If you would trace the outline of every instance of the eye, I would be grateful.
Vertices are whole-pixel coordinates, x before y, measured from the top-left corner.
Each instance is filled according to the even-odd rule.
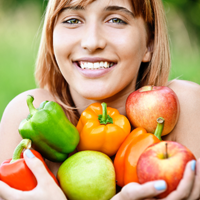
[[[71,18],[73,19],[69,19],[63,22],[63,23],[72,24],[80,24],[81,22],[81,21],[75,18]]]
[[[122,24],[128,24],[126,22],[118,18],[113,18],[108,21],[109,23]]]

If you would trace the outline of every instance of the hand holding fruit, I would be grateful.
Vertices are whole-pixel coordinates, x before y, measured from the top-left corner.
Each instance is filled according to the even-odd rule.
[[[10,199],[14,200],[18,199],[23,200],[52,200],[67,200],[65,196],[60,188],[49,174],[41,161],[36,157],[32,154],[30,150],[26,150],[24,153],[24,158],[26,163],[29,168],[33,173],[37,180],[37,185],[33,190],[22,192],[24,191],[14,189],[10,187],[6,184],[4,182],[0,181],[0,199]]]
[[[200,188],[200,159],[198,159],[196,163],[196,168],[194,172],[195,164],[193,161],[188,162],[185,169],[184,174],[184,175],[176,190],[171,193],[162,200],[178,200],[183,199],[192,200],[196,200],[200,198],[199,190]],[[123,187],[121,191],[110,200],[128,200],[149,199],[156,199],[156,195],[157,196],[162,193],[167,189],[165,182],[161,180],[162,181],[152,181],[142,184],[134,183],[130,183]],[[196,170],[196,175],[195,173]]]
[[[57,185],[46,171],[41,162],[35,157],[31,158],[26,156],[27,152],[25,152],[24,157],[27,165],[31,170],[37,179],[38,185],[34,190],[26,192],[22,192],[9,187],[9,186],[4,183],[0,181],[0,198],[16,200],[17,198],[23,200],[41,200],[39,199],[46,200],[67,200],[60,188]],[[185,170],[183,179],[181,181],[177,189],[164,199],[166,200],[189,199],[193,200],[195,199],[199,199],[200,177],[200,159],[198,159],[196,165],[196,176],[191,167],[191,162],[188,163]],[[121,192],[114,196],[111,200],[134,200],[152,198],[165,191],[163,182],[152,181],[145,184],[131,183],[127,185],[122,188]]]
[[[179,183],[183,177],[185,168],[188,162],[192,160],[193,165],[196,163],[196,159],[190,150],[188,149],[184,146],[176,142],[170,141],[162,141],[162,142],[155,144],[149,146],[141,155],[138,161],[137,166],[137,172],[139,183],[143,184],[149,181],[160,180],[165,180],[167,184],[167,190],[163,193],[159,195],[159,198],[164,198],[177,188]],[[196,169],[192,165],[192,170]]]

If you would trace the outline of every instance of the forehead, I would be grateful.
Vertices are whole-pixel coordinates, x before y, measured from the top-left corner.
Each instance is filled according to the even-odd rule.
[[[129,0],[72,0],[67,2],[70,2],[65,5],[68,6],[82,6],[84,7],[94,2],[99,2],[97,3],[105,4],[105,6],[112,4],[116,5],[120,4],[121,5],[127,5],[131,6],[133,1]]]

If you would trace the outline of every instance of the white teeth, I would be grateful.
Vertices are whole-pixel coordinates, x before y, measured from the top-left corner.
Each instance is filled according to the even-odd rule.
[[[100,62],[100,68],[103,68],[104,66],[104,62]]]
[[[100,68],[100,66],[98,62],[96,63],[94,63],[94,69],[96,69]]]
[[[91,69],[91,70],[104,68],[108,68],[113,66],[114,64],[115,63],[102,62],[104,61],[92,63],[90,62],[81,62],[83,61],[79,62],[80,67],[83,69]]]

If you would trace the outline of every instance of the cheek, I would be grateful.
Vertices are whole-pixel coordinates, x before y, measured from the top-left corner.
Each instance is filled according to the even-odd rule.
[[[116,52],[117,52],[120,58],[120,59],[128,61],[137,62],[141,62],[145,53],[146,47],[146,39],[144,33],[142,33],[136,29],[130,32],[123,32],[117,37],[113,37],[111,40],[113,45],[115,45]]]
[[[63,53],[63,47],[62,43],[63,45],[63,39],[64,41],[63,35],[59,30],[55,28],[54,32],[53,33],[53,48],[56,60],[57,60],[57,61],[59,65],[59,62],[60,58]]]
[[[59,62],[60,59],[64,59],[68,58],[70,54],[72,51],[72,47],[75,43],[74,41],[76,37],[72,34],[69,34],[65,29],[61,28],[58,26],[59,27],[55,27],[53,34],[53,48],[55,56],[58,62]]]

